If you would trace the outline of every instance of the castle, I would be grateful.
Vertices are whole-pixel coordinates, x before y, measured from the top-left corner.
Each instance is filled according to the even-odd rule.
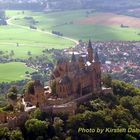
[[[89,41],[87,48],[87,52],[86,56],[82,57],[81,55],[77,57],[74,53],[72,54],[71,59],[70,61],[65,59],[59,59],[56,66],[53,71],[49,82],[49,86],[45,87],[38,81],[33,81],[33,88],[32,92],[28,91],[24,94],[23,100],[25,107],[25,111],[27,111],[36,107],[37,106],[39,106],[42,110],[46,111],[50,111],[54,113],[56,113],[65,112],[70,114],[74,114],[77,109],[77,104],[78,104],[85,101],[90,99],[93,95],[93,93],[99,93],[103,92],[101,84],[101,63],[100,63],[98,55],[97,50],[93,51],[93,49],[91,41]]]
[[[56,93],[59,98],[64,98],[68,97],[72,95],[81,96],[91,92],[100,92],[101,90],[101,63],[100,63],[97,51],[94,52],[93,50],[91,41],[89,41],[87,49],[88,54],[84,59],[81,55],[77,60],[74,53],[72,54],[71,61],[67,61],[63,59],[59,60],[58,59],[57,65],[55,69],[52,74],[51,85],[54,83],[56,84]]]
[[[69,60],[62,59],[58,60],[57,64],[53,72],[52,71],[51,79],[49,82],[49,87],[52,89],[47,88],[46,90],[44,87],[39,81],[34,81],[34,88],[33,93],[28,92],[24,94],[24,98],[25,102],[28,102],[35,106],[37,105],[45,107],[46,106],[56,105],[60,105],[66,103],[90,93],[99,93],[102,91],[101,82],[101,63],[100,63],[97,51],[94,52],[93,50],[91,41],[89,41],[87,48],[87,53],[86,57],[79,56],[78,60],[73,52],[70,62]]]
[[[50,85],[46,87],[39,82],[41,81],[32,81],[33,88],[30,88],[30,90],[26,91],[23,97],[20,97],[16,102],[15,100],[14,109],[16,113],[11,116],[11,114],[5,113],[0,113],[1,118],[0,121],[4,124],[0,125],[4,127],[6,121],[8,127],[13,128],[20,125],[21,123],[25,121],[28,115],[28,113],[37,107],[40,107],[40,109],[47,112],[49,111],[53,113],[60,113],[60,112],[64,113],[75,114],[75,113],[77,109],[77,104],[83,102],[92,98],[94,92],[95,93],[99,93],[103,92],[103,90],[101,86],[101,63],[100,63],[97,51],[94,52],[93,50],[91,41],[89,41],[87,48],[87,53],[86,57],[79,56],[78,60],[74,53],[72,54],[71,61],[63,60],[65,59],[58,60],[56,67],[52,73],[51,80],[49,81]],[[22,106],[22,110],[16,108],[16,104],[19,104],[19,102]],[[108,90],[104,90],[104,94],[105,92],[109,93],[111,91],[107,89]]]

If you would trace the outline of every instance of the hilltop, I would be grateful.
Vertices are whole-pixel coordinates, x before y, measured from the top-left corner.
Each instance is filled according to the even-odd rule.
[[[43,112],[38,108],[30,113],[25,123],[19,129],[13,130],[9,130],[8,128],[4,128],[0,129],[0,138],[5,139],[3,138],[12,139],[18,139],[23,140],[23,138],[32,140],[36,139],[40,139],[45,140],[45,139],[60,140],[68,140],[75,139],[79,140],[83,139],[84,140],[88,139],[88,140],[92,139],[99,140],[103,139],[104,140],[118,140],[116,139],[125,140],[135,140],[140,136],[138,136],[140,128],[140,117],[139,110],[140,102],[139,104],[140,96],[140,90],[136,88],[131,85],[121,81],[113,81],[112,83],[113,93],[103,94],[94,94],[92,98],[88,101],[84,102],[81,105],[80,103],[76,115],[71,115],[60,113],[62,114],[51,114]],[[100,129],[104,130],[104,132],[98,132],[93,130]]]

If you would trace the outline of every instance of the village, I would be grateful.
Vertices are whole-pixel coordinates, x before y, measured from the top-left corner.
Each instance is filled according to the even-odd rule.
[[[92,45],[95,53],[96,50],[98,53],[99,58],[101,62],[101,69],[102,73],[107,73],[111,74],[112,78],[115,79],[122,80],[131,83],[137,87],[140,87],[140,64],[139,60],[140,56],[140,42],[138,41],[107,41],[103,42],[99,41],[92,41]],[[71,59],[71,55],[74,53],[77,58],[80,55],[82,55],[82,57],[86,57],[87,53],[86,46],[87,46],[87,42],[85,42],[79,41],[79,44],[73,47],[60,50],[58,49],[54,49],[44,50],[47,52],[51,53],[53,57],[53,60],[57,60],[62,59],[62,57],[69,60]],[[57,62],[52,62],[44,64],[45,63],[38,60],[35,61],[35,59],[33,62],[29,60],[27,63],[30,66],[35,67],[40,70],[38,71],[43,71],[50,74],[54,67]],[[50,79],[49,75],[48,74],[47,78]],[[37,66],[35,62],[37,62],[38,65]]]
[[[135,86],[140,87],[140,64],[139,60],[140,56],[140,42],[138,41],[110,41],[102,42],[98,41],[96,42],[92,42],[93,48],[96,49],[97,49],[99,56],[100,59],[102,64],[101,68],[103,73],[111,73],[113,78],[116,79],[123,80],[127,82],[133,83]],[[64,52],[66,54],[70,54],[73,52],[78,55],[81,54],[86,55],[86,43],[82,42],[80,42],[76,47],[68,49],[65,49]]]

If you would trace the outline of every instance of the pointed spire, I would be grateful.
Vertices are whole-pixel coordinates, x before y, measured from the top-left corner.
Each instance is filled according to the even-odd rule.
[[[91,64],[93,60],[93,50],[91,41],[89,40],[88,46],[87,49],[88,54],[87,58],[88,56],[88,60]]]
[[[71,58],[71,62],[76,62],[76,57],[74,53],[73,53]]]
[[[90,39],[89,41],[88,46],[88,48],[92,48],[92,44]]]

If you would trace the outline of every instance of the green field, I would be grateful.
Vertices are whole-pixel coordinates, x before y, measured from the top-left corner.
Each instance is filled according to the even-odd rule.
[[[46,48],[60,48],[60,49],[72,46],[74,43],[68,40],[63,39],[59,37],[52,36],[41,32],[39,32],[32,30],[24,29],[11,26],[1,26],[0,29],[0,50],[5,51],[9,51],[14,50],[16,59],[17,58],[27,58],[27,52],[29,51],[31,52],[33,56],[41,54],[42,50],[43,50]],[[19,47],[17,47],[17,42],[19,45]]]
[[[63,36],[67,36],[78,40],[80,39],[85,40],[93,39],[91,40],[99,40],[103,41],[110,40],[140,40],[140,35],[137,35],[140,33],[140,29],[136,28],[121,28],[120,26],[114,25],[93,24],[79,24],[74,22],[77,20],[78,20],[82,19],[86,17],[86,11],[88,10],[74,10],[76,11],[57,12],[49,13],[37,12],[25,11],[25,13],[23,15],[22,12],[13,12],[7,11],[7,14],[10,16],[16,13],[18,15],[18,19],[11,21],[17,24],[21,24],[27,26],[29,26],[31,21],[29,20],[25,20],[24,17],[28,15],[29,17],[29,15],[33,17],[35,21],[39,21],[38,22],[36,25],[38,28],[49,31],[56,30],[54,31],[59,31],[65,35]],[[93,16],[100,14],[96,12],[91,12],[93,13],[89,14],[89,17],[95,17]]]
[[[0,82],[4,82],[2,81],[7,82],[19,80],[26,79],[28,78],[26,76],[25,73],[27,70],[30,74],[31,73],[34,71],[32,68],[28,68],[24,63],[16,62],[12,62],[10,63],[0,64]]]
[[[2,51],[7,55],[8,53],[9,55],[11,51],[14,51],[14,55],[13,58],[27,59],[27,58],[32,56],[32,57],[40,55],[44,49],[49,49],[53,48],[60,49],[68,47],[72,47],[75,43],[73,41],[56,36],[50,34],[39,30],[32,30],[28,27],[24,27],[13,24],[9,24],[11,25],[4,26],[0,26],[0,51]],[[25,71],[33,71],[32,69],[27,67],[22,63],[9,63],[5,64],[0,64],[0,82],[7,82],[25,79]],[[7,17],[12,18],[12,17],[17,15],[19,11],[8,11],[8,13],[6,13]],[[31,54],[29,57],[28,52],[31,52]]]

